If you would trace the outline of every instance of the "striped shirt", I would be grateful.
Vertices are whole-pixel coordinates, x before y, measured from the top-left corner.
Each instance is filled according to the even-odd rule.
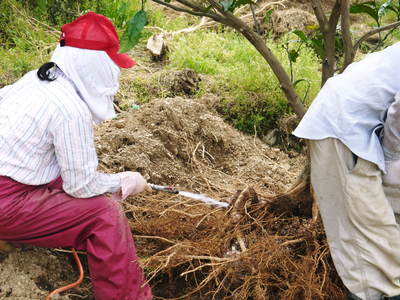
[[[117,192],[121,187],[119,174],[106,174],[97,172],[98,161],[94,143],[91,113],[76,91],[73,84],[59,70],[57,79],[53,82],[41,81],[36,77],[36,70],[28,73],[15,83],[0,89],[0,175],[9,177],[21,183],[32,185],[47,184],[61,175],[65,192],[75,197],[86,198],[110,192]]]

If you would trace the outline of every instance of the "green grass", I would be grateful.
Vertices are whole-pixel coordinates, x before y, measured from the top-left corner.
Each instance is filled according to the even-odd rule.
[[[190,68],[199,73],[213,76],[214,84],[203,86],[200,94],[210,92],[219,94],[221,98],[220,111],[241,130],[248,132],[254,132],[254,125],[258,131],[265,131],[273,127],[278,119],[290,110],[285,97],[279,87],[279,83],[269,66],[251,44],[240,35],[231,31],[227,30],[223,32],[207,31],[200,31],[186,35],[180,35],[173,41],[169,58],[169,67],[177,69]],[[320,89],[320,75],[318,71],[319,65],[318,61],[310,50],[304,48],[294,67],[294,80],[305,79],[311,85],[305,103],[310,103]],[[274,53],[289,72],[289,64],[286,52],[279,42],[270,42]],[[308,84],[300,83],[297,87],[297,91],[301,96],[306,94]]]
[[[148,14],[149,12],[149,26],[157,26],[168,32],[173,32],[181,29],[186,28],[194,24],[200,20],[190,15],[176,15],[176,14],[172,17],[168,17],[163,10],[149,3],[148,8],[149,6]]]
[[[0,55],[2,59],[0,61],[0,86],[11,83],[14,79],[18,78],[28,71],[38,67],[49,59],[50,53],[55,46],[55,43],[58,39],[59,33],[52,32],[52,29],[38,22],[31,18],[28,11],[15,1],[8,2],[0,2]]]
[[[220,99],[219,111],[238,128],[249,133],[253,133],[255,128],[260,134],[276,126],[277,120],[290,111],[287,101],[279,87],[279,83],[268,65],[251,44],[240,35],[228,29],[219,28],[211,30],[201,30],[187,34],[179,34],[169,43],[170,49],[166,70],[190,68],[201,74],[208,75],[202,84],[198,97],[210,92],[218,95]],[[47,27],[36,22],[32,27],[32,20],[25,17],[30,14],[14,0],[10,0],[15,4],[15,8],[4,2],[0,2],[0,37],[1,41],[0,52],[0,86],[10,83],[28,71],[36,68],[47,61],[58,40],[58,36],[50,33]],[[162,9],[148,5],[149,21],[149,29],[145,30],[141,43],[136,47],[144,47],[147,39],[151,34],[159,32],[154,27],[162,27],[164,31],[171,32],[197,24],[200,19],[186,15],[167,17]],[[294,80],[305,79],[310,83],[310,90],[305,101],[309,104],[319,89],[319,64],[315,56],[309,51],[304,49],[294,67]],[[130,1],[130,6],[121,6],[122,1],[110,1],[110,6],[103,8],[111,18],[117,18],[118,12],[123,12],[118,22],[122,25],[125,19],[138,9],[138,1]],[[289,66],[285,51],[281,46],[281,41],[269,41],[275,54],[288,71]],[[131,82],[139,97],[148,93],[140,88],[149,89],[147,83]],[[303,96],[306,92],[307,84],[301,83],[296,88],[298,93]]]

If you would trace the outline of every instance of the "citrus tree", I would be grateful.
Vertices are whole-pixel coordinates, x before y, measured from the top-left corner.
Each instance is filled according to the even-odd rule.
[[[342,72],[354,59],[355,55],[363,41],[372,35],[379,34],[384,31],[392,30],[400,25],[399,19],[400,7],[399,1],[390,0],[384,1],[368,1],[352,4],[350,0],[336,0],[330,5],[321,0],[310,0],[310,4],[318,22],[317,33],[310,36],[299,30],[294,32],[302,42],[313,49],[321,59],[322,68],[321,85],[336,72]],[[234,29],[241,34],[253,45],[273,71],[279,82],[281,88],[287,99],[290,106],[300,120],[307,110],[295,90],[295,84],[279,60],[274,54],[266,41],[257,29],[257,20],[254,16],[254,24],[248,24],[241,19],[239,15],[235,15],[235,11],[244,6],[248,7],[254,15],[254,8],[257,4],[257,0],[151,0],[154,2],[177,11],[200,17],[206,17],[216,22]],[[147,21],[147,16],[144,6],[144,0],[142,0],[142,9],[136,13],[128,23],[127,28],[122,38],[122,51],[128,51],[138,42],[140,35]],[[376,26],[357,40],[352,38],[350,17],[350,13],[360,13],[368,15],[376,21]],[[383,24],[382,19],[387,11],[393,11],[397,16],[397,21],[389,24]],[[296,53],[292,53],[288,59],[296,59]],[[386,37],[380,36],[380,41],[383,42]],[[266,15],[271,12],[265,11]]]

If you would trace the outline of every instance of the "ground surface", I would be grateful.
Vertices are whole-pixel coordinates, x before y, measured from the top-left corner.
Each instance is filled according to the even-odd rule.
[[[231,203],[228,210],[202,204],[198,201],[163,193],[150,193],[128,198],[123,205],[131,223],[141,261],[156,296],[170,298],[181,296],[185,299],[326,299],[341,299],[340,285],[332,268],[320,223],[311,219],[309,193],[303,189],[285,196],[280,196],[294,185],[307,162],[304,154],[288,153],[268,146],[256,137],[244,135],[222,120],[215,110],[216,96],[207,95],[200,99],[193,99],[188,96],[158,99],[119,115],[118,119],[106,123],[96,128],[96,138],[101,170],[107,172],[134,170],[141,172],[150,182],[163,185],[172,185],[178,189],[205,194],[217,200]],[[78,275],[70,253],[36,248],[25,248],[0,258],[0,299],[44,299],[52,289],[75,281]],[[64,294],[56,299],[92,299],[87,268],[85,282],[78,288]],[[163,64],[149,64],[123,74],[122,85],[126,88],[120,97],[130,98],[129,78],[150,69],[157,72]],[[168,85],[168,89],[180,89],[175,83]]]
[[[267,197],[288,189],[296,179],[306,160],[301,154],[291,159],[283,152],[276,148],[271,148],[255,138],[243,135],[222,120],[213,109],[213,100],[211,96],[200,99],[191,99],[177,98],[157,99],[139,109],[124,113],[116,120],[110,121],[98,128],[96,136],[101,168],[106,171],[115,171],[138,170],[151,182],[164,185],[173,185],[182,190],[205,193],[219,201],[226,201],[239,189],[243,189],[247,186],[253,186],[258,193]],[[29,248],[20,250],[5,257],[0,265],[0,299],[42,299],[50,290],[74,281],[78,275],[68,254],[41,249]],[[177,196],[173,197],[168,194],[159,193],[145,195],[139,198],[130,197],[126,205],[128,210],[130,205],[147,207],[147,198],[159,201],[182,201],[189,205],[196,205],[196,201],[187,200]],[[203,216],[213,210],[207,206],[200,205]],[[151,233],[139,229],[140,234],[147,235]],[[71,292],[81,294],[87,290]]]

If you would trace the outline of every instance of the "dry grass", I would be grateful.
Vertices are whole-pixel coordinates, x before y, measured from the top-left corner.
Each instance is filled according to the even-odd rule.
[[[230,209],[215,208],[173,196],[157,193],[143,197],[137,206],[126,202],[126,212],[130,220],[144,268],[155,293],[159,299],[302,299],[344,299],[342,288],[332,264],[321,224],[303,216],[294,216],[290,210],[286,215],[282,214],[283,208],[277,214],[276,205],[278,198],[260,199],[250,187],[232,197]],[[299,195],[285,195],[286,199],[296,202],[295,196],[300,198],[309,192],[303,190]],[[241,205],[234,205],[241,200]]]

